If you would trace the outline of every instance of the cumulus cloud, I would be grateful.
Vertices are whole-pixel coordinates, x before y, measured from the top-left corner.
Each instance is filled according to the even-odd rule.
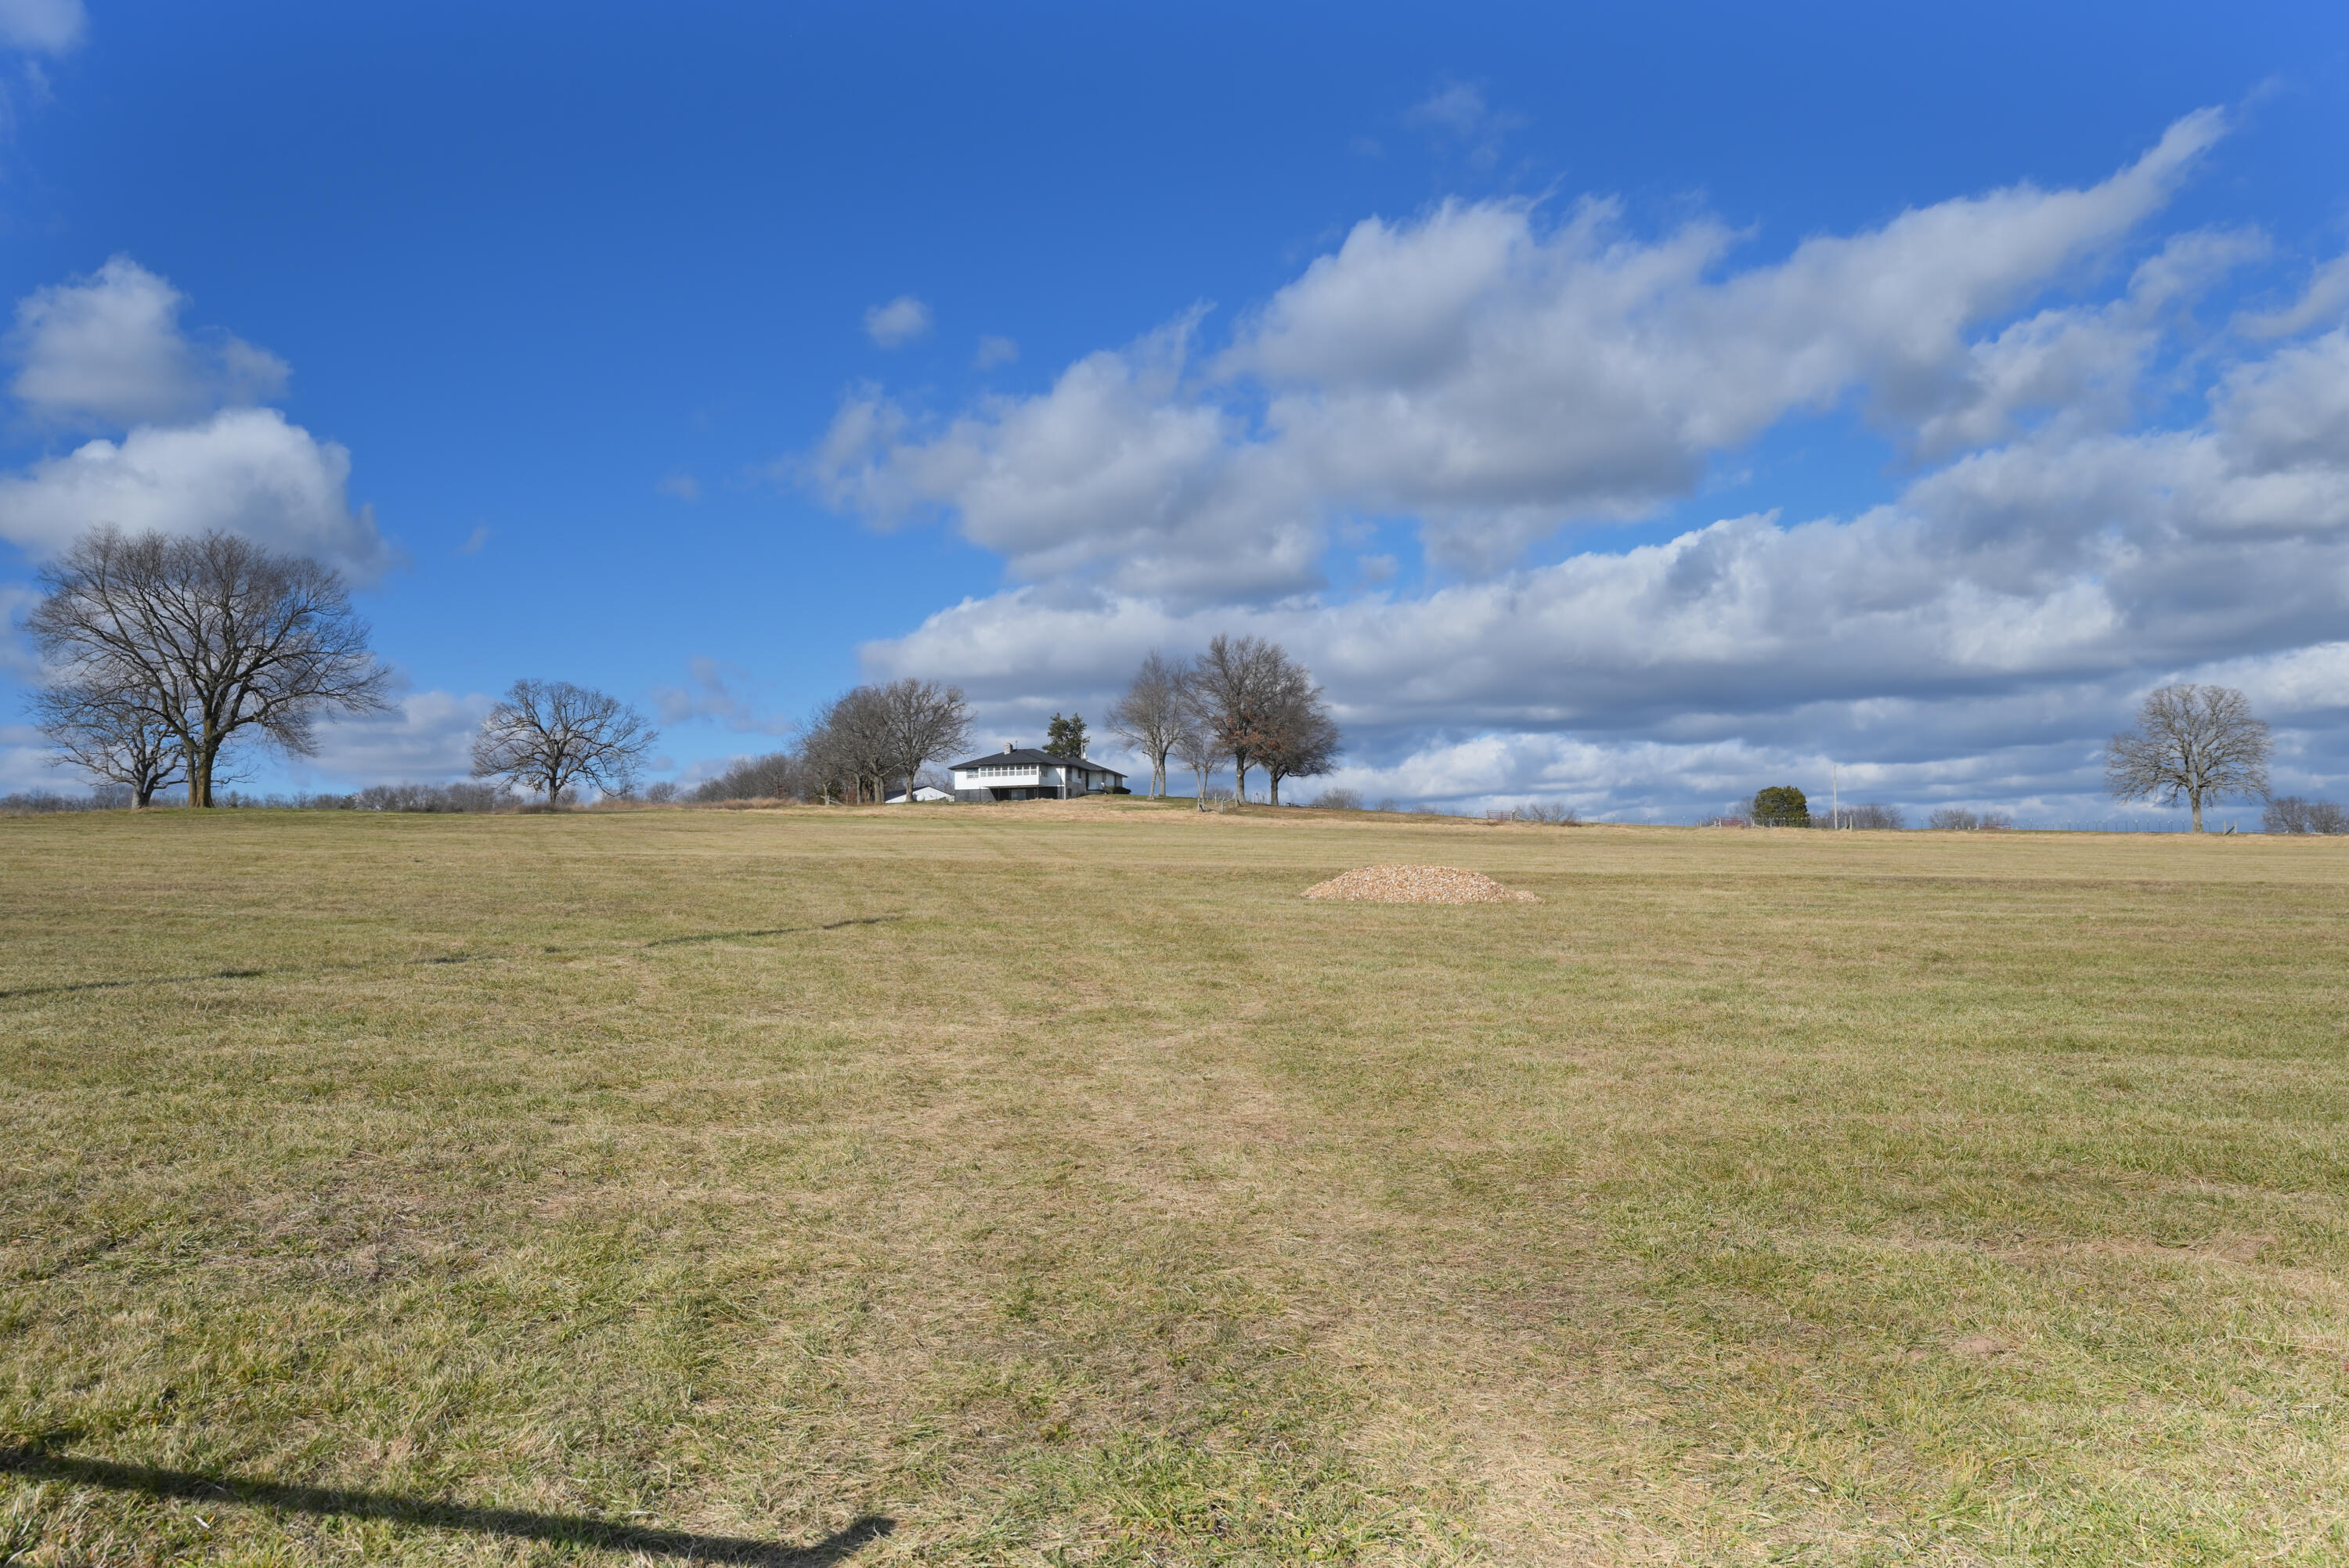
[[[1183,377],[1199,318],[1195,313],[1123,350],[1094,354],[1068,368],[1048,392],[1032,397],[992,398],[938,430],[916,433],[913,418],[875,388],[862,388],[845,402],[811,464],[812,478],[829,500],[885,523],[948,508],[968,539],[1008,556],[1017,575],[1034,578],[1100,577],[1126,591],[1202,596],[1242,587],[1279,588],[1309,582],[1320,542],[1309,490],[1278,449],[1249,441],[1231,411],[1184,394]]]
[[[139,426],[119,440],[98,438],[0,480],[0,536],[36,557],[55,555],[90,527],[111,524],[129,531],[196,532],[216,528],[241,533],[268,546],[338,563],[362,581],[377,577],[393,562],[393,553],[366,507],[353,511],[347,498],[350,455],[340,444],[318,439],[272,408],[232,408],[186,427]]]
[[[187,297],[163,278],[119,254],[88,276],[38,290],[19,303],[6,351],[19,368],[9,387],[29,413],[47,422],[109,427],[186,421],[222,406],[256,403],[282,392],[290,371],[281,359],[228,335],[193,339],[179,325]]]
[[[1782,261],[1724,273],[1738,238],[1718,222],[1696,221],[1651,241],[1629,235],[1614,202],[1589,200],[1553,225],[1528,201],[1448,202],[1410,223],[1369,219],[1242,322],[1226,348],[1198,364],[1199,310],[1122,349],[1087,356],[1036,397],[988,398],[945,422],[926,422],[869,387],[849,396],[808,469],[832,502],[884,521],[940,511],[1026,580],[1080,579],[1127,591],[1270,595],[1314,590],[1328,521],[1345,511],[1413,517],[1431,558],[1459,570],[1492,573],[1568,522],[1640,518],[1697,487],[1710,462],[1788,417],[1856,397],[1878,423],[1933,451],[2007,432],[2023,411],[2091,388],[2123,405],[2146,349],[2145,315],[2242,246],[2213,239],[2147,270],[2127,312],[2046,316],[1982,341],[1979,331],[2130,235],[2161,204],[2224,129],[2215,110],[2185,117],[2134,163],[2092,188],[2048,191],[2026,184],[1908,211],[1864,233],[1806,239]]]
[[[28,52],[56,55],[67,53],[81,42],[87,31],[87,16],[80,0],[0,0],[0,46]]]
[[[317,753],[296,760],[293,770],[308,781],[348,789],[380,783],[447,781],[469,776],[471,740],[496,699],[481,694],[456,694],[438,690],[404,695],[389,712],[322,723],[316,731]]]
[[[1762,782],[1818,783],[1840,767],[1849,794],[2031,808],[2044,820],[2102,820],[2097,748],[2146,689],[2168,678],[2230,678],[2273,710],[2299,781],[2346,775],[2339,636],[2349,593],[2349,335],[2328,264],[2293,302],[2215,339],[2190,313],[2271,248],[2256,230],[2143,231],[2224,129],[2209,111],[2187,117],[2111,179],[2074,190],[2020,185],[1911,210],[1862,232],[1810,236],[1777,260],[1737,266],[1742,237],[1702,220],[1643,239],[1601,200],[1549,221],[1529,202],[1448,202],[1408,222],[1369,219],[1206,349],[1200,311],[1125,346],[1086,356],[1034,396],[986,397],[942,418],[867,386],[849,395],[804,474],[833,504],[887,526],[933,515],[1003,557],[1012,583],[864,650],[874,672],[954,677],[995,727],[1103,700],[1145,649],[1193,650],[1218,631],[1275,637],[1313,668],[1351,738],[1344,781],[1368,793],[1469,802],[1544,795],[1636,815],[1719,805]],[[1642,544],[1530,563],[1526,546],[1577,521],[1649,517],[1781,420],[1842,410],[1886,436],[1911,466],[1885,502],[1845,516],[1736,515]],[[1437,575],[1406,591],[1377,523],[1413,529]],[[1361,552],[1332,586],[1322,573],[1337,541]]]
[[[875,345],[885,349],[896,348],[927,335],[932,325],[932,314],[926,304],[913,295],[902,295],[885,304],[870,307],[864,315],[864,331]]]
[[[2220,669],[2288,715],[2349,706],[2334,650],[2349,591],[2349,331],[2336,331],[2232,369],[2214,390],[2207,419],[2189,429],[2134,433],[2045,431],[1920,475],[1898,500],[1854,518],[1785,524],[1773,514],[1727,519],[1662,542],[1441,587],[1423,594],[1181,606],[1154,596],[1023,587],[941,611],[906,637],[868,647],[867,662],[888,674],[954,672],[984,700],[1009,704],[1034,691],[1105,698],[1104,678],[1152,646],[1195,648],[1216,631],[1251,632],[1282,641],[1313,667],[1361,748],[1423,751],[1474,744],[1531,756],[1566,737],[1627,756],[1666,745],[1683,796],[1702,783],[1702,748],[1749,744],[1756,732],[1813,736],[1812,761],[1911,758],[1878,782],[1941,792],[1969,755],[2007,755],[1997,782],[2080,816],[2093,802],[2095,742],[2158,680]],[[1418,793],[1452,793],[1436,773],[1420,769]],[[1541,782],[1513,765],[1512,787]]]
[[[24,412],[37,425],[119,430],[0,478],[0,536],[37,558],[54,555],[94,526],[186,534],[216,528],[239,532],[270,547],[328,561],[364,582],[379,576],[396,558],[367,509],[348,501],[350,454],[256,402],[284,390],[289,369],[277,357],[224,333],[189,333],[180,323],[187,298],[165,279],[119,254],[89,275],[39,290],[20,302],[5,350],[18,367],[10,387]]]

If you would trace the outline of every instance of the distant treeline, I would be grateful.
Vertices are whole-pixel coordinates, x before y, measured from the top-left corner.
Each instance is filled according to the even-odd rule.
[[[280,794],[256,795],[230,790],[216,791],[214,807],[234,809],[484,813],[526,810],[529,803],[498,785],[460,782],[442,785],[408,783],[373,786],[352,793]],[[42,790],[0,796],[0,814],[22,815],[129,809],[135,801],[129,786],[101,786],[85,796],[67,796]],[[158,796],[151,803],[162,806],[185,805],[185,796]]]

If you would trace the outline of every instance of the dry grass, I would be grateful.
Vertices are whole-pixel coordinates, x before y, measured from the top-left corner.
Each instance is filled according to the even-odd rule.
[[[0,820],[0,1070],[9,1092],[0,1210],[1,1562],[655,1561],[734,1552],[773,1563],[2335,1563],[2346,1556],[2344,860],[2326,841],[1577,830],[1082,803],[1036,807],[539,817],[92,816]],[[1475,868],[1543,901],[1461,907],[1299,903],[1298,890],[1348,867],[1413,861]]]

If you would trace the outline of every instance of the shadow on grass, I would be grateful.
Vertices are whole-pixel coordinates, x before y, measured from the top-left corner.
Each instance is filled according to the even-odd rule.
[[[781,1542],[654,1529],[588,1517],[471,1506],[366,1491],[285,1484],[232,1475],[213,1475],[69,1457],[38,1446],[0,1449],[0,1473],[143,1493],[151,1497],[255,1505],[287,1511],[373,1519],[544,1542],[781,1568],[818,1568],[840,1563],[895,1529],[894,1519],[867,1515],[813,1545],[792,1546]]]
[[[875,925],[906,919],[905,914],[886,914],[878,916],[851,918],[818,925],[747,930],[688,934],[652,940],[640,944],[647,949],[682,944],[785,935],[818,931],[831,931],[863,925]]]
[[[273,970],[254,968],[227,968],[194,975],[43,985],[0,990],[0,1000],[101,990],[194,984],[208,980],[297,976],[305,975],[363,970],[367,965],[351,964]],[[647,950],[684,944],[782,936],[886,923],[910,918],[902,913],[868,917],[856,917],[819,924],[685,934],[624,945],[624,949]],[[511,959],[512,954],[487,953],[450,954],[405,961],[412,966],[450,965]],[[585,949],[543,948],[544,955],[558,955]]]

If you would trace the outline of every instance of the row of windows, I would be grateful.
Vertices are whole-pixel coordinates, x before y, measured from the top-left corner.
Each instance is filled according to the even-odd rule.
[[[1038,768],[1031,765],[1024,767],[985,767],[963,770],[979,776],[1036,775]],[[1073,778],[1090,779],[1096,776],[1092,769],[1068,769],[1067,772]]]

